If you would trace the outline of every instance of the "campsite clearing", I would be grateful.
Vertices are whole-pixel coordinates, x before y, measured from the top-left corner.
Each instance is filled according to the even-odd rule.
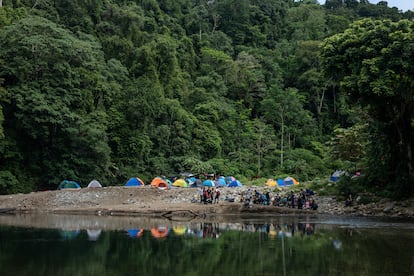
[[[33,213],[38,212],[53,213],[110,215],[153,216],[206,216],[248,214],[307,214],[314,215],[319,214],[336,215],[373,216],[384,216],[414,218],[414,199],[399,202],[395,202],[385,199],[375,203],[365,204],[356,204],[350,207],[344,207],[343,201],[338,201],[332,197],[323,197],[316,195],[315,198],[319,206],[318,211],[291,209],[293,208],[258,205],[253,205],[248,209],[238,200],[241,194],[248,187],[221,188],[221,196],[219,204],[202,204],[198,202],[198,188],[174,188],[167,190],[157,189],[151,186],[146,186],[120,187],[115,186],[99,188],[67,189],[52,191],[36,192],[25,194],[4,195],[0,196],[0,213]],[[226,196],[235,198],[234,202],[225,201]],[[264,187],[254,188],[260,190],[269,189]]]

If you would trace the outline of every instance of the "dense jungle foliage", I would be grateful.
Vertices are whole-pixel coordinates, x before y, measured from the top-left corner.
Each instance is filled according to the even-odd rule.
[[[147,181],[158,175],[175,175],[184,171],[233,175],[246,180],[258,177],[280,177],[291,175],[303,182],[318,178],[327,178],[334,170],[361,171],[360,186],[388,191],[395,196],[413,195],[414,178],[414,34],[413,11],[402,12],[388,6],[385,1],[375,5],[365,0],[327,0],[323,6],[315,0],[207,0],[2,0],[0,6],[0,193],[13,193],[54,188],[64,179],[73,179],[85,185],[95,177],[106,185],[122,185],[130,176],[138,176]]]

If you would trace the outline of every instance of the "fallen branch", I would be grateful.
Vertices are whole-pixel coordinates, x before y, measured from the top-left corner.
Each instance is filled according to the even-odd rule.
[[[0,214],[6,214],[15,213],[13,212],[17,209],[15,208],[0,208]]]

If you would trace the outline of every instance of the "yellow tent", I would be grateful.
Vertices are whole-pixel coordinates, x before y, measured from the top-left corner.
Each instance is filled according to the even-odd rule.
[[[273,179],[268,179],[266,183],[267,186],[276,188],[280,191],[282,190],[279,186],[277,182]]]
[[[188,183],[183,179],[177,179],[172,185],[172,186],[179,187],[188,187]]]
[[[277,182],[273,179],[268,179],[266,183],[266,185],[272,187],[276,187],[278,186]]]
[[[187,229],[185,226],[179,225],[178,226],[174,226],[173,228],[173,232],[177,235],[182,235],[186,233]]]

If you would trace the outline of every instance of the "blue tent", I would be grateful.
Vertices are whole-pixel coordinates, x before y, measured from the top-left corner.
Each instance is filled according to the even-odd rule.
[[[277,184],[280,186],[285,186],[285,184],[284,180],[280,179],[277,179]]]
[[[203,187],[203,183],[200,179],[196,178],[192,184],[189,186],[194,187]]]
[[[81,187],[78,183],[74,181],[73,181],[66,180],[62,181],[58,186],[59,191],[61,189],[69,189],[67,188],[76,189],[80,189]]]
[[[238,180],[234,180],[227,186],[230,187],[242,187],[242,183]]]
[[[289,186],[294,185],[294,181],[293,181],[292,177],[286,177],[284,180],[285,186]]]
[[[132,238],[136,238],[142,236],[143,232],[143,229],[131,229],[127,230],[128,235]]]
[[[126,186],[144,186],[145,184],[142,180],[136,177],[132,177],[134,178],[130,178],[125,185]]]
[[[60,230],[60,234],[63,239],[65,240],[69,240],[74,239],[79,235],[80,231],[81,230]]]
[[[215,185],[214,181],[210,180],[206,180],[203,182],[203,186],[214,187]]]
[[[345,171],[337,170],[330,176],[330,180],[335,182],[339,180],[341,176],[345,174]]]
[[[215,181],[216,186],[221,187],[223,187],[227,185],[226,181],[225,181],[224,177],[220,177],[219,179]]]
[[[228,176],[224,178],[226,179],[225,180],[227,184],[229,184],[233,181],[237,179],[236,178],[232,176]]]
[[[190,186],[192,185],[196,182],[196,178],[193,176],[190,177],[186,179]]]

